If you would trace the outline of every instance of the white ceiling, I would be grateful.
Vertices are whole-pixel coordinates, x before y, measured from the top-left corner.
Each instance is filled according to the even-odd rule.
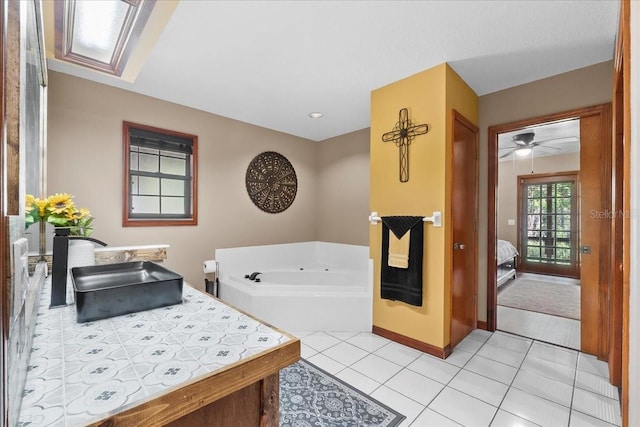
[[[132,83],[49,59],[49,68],[268,128],[314,140],[320,140],[369,127],[370,91],[447,61],[480,96],[485,94],[611,59],[613,55],[618,18],[619,1],[613,0],[587,1],[274,1],[207,1],[183,0],[179,4],[136,80]],[[323,119],[311,119],[307,114],[313,111],[324,112]]]

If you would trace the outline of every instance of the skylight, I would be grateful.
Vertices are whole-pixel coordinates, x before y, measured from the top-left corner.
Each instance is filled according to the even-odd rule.
[[[55,20],[56,58],[120,76],[153,8],[155,0],[64,0],[55,3]]]

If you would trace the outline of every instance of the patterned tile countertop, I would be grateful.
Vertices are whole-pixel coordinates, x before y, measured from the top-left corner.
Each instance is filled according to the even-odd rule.
[[[166,391],[173,387],[289,341],[291,338],[184,284],[182,304],[81,324],[76,323],[75,305],[49,310],[51,279],[47,279],[39,306],[26,383],[18,426],[80,426],[98,420],[123,407],[135,406],[137,401]]]

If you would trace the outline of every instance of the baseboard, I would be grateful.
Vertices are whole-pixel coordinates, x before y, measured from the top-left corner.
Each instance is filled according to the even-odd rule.
[[[383,337],[393,341],[407,346],[439,358],[444,359],[451,353],[451,349],[450,344],[443,348],[437,347],[432,345],[400,334],[374,325],[372,327],[372,333]]]
[[[489,330],[488,329],[487,322],[478,320],[477,323],[477,329]]]

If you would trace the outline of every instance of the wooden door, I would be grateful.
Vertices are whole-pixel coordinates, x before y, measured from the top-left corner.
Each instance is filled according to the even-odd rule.
[[[578,172],[559,172],[552,174],[535,174],[518,176],[518,227],[519,232],[517,245],[520,256],[518,271],[579,278],[578,233]]]
[[[580,187],[580,238],[581,318],[581,351],[606,359],[608,355],[609,331],[609,289],[611,254],[611,225],[613,212],[611,206],[611,107],[606,105],[580,117]]]
[[[453,236],[451,285],[451,305],[452,309],[451,324],[451,345],[452,349],[477,326],[477,228],[478,206],[478,161],[477,157],[478,143],[478,128],[454,110],[453,115],[452,197],[452,207],[451,205]]]
[[[627,153],[625,151],[629,146],[628,128],[625,124],[625,114],[628,114],[628,91],[627,72],[625,52],[628,47],[628,30],[626,26],[628,17],[628,5],[623,4],[621,9],[616,48],[614,58],[614,75],[612,113],[613,130],[612,175],[613,179],[612,192],[612,210],[617,213],[614,217],[612,223],[611,235],[613,240],[611,260],[610,319],[609,331],[610,335],[609,354],[609,377],[612,384],[623,388],[622,397],[623,415],[628,402],[625,398],[626,388],[624,384],[623,366],[627,365],[625,358],[629,356],[623,351],[624,332],[625,326],[624,318],[625,306],[624,292],[625,272],[628,271],[628,264],[625,268],[625,252],[628,252],[628,236],[625,236],[625,222],[629,223],[629,216],[624,214],[628,198],[627,194],[629,179],[625,180],[625,165]]]

